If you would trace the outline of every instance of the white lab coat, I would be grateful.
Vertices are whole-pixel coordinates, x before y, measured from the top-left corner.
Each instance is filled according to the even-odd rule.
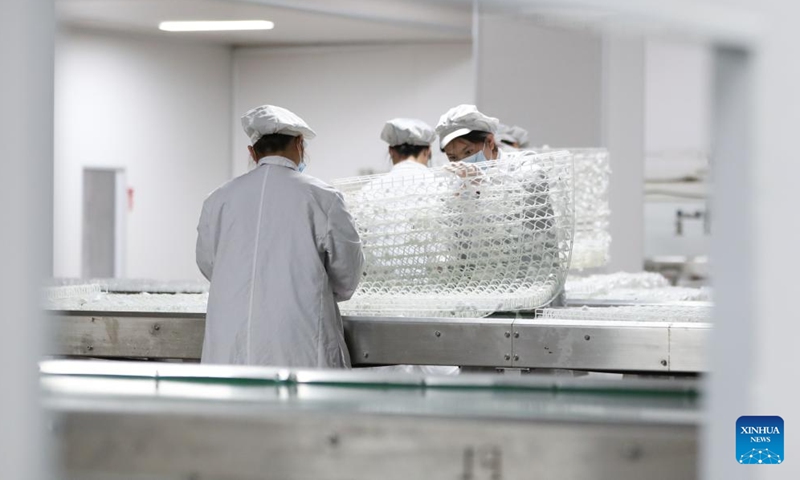
[[[359,238],[352,220],[338,191],[313,177],[299,173],[295,163],[283,157],[272,156],[261,159],[258,168],[227,183],[211,194],[204,203],[199,223],[196,253],[199,269],[211,282],[202,357],[202,363],[263,365],[320,368],[350,368],[350,362],[337,302],[349,299],[357,288],[362,272],[364,259]]]
[[[428,167],[410,158],[394,164],[388,175],[391,176],[398,176],[419,174],[428,171]]]

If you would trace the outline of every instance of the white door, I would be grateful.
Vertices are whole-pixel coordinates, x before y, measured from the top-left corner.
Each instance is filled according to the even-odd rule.
[[[86,168],[83,173],[83,213],[82,248],[82,278],[118,278],[124,276],[125,242],[125,231],[127,207],[127,190],[124,170],[118,169]]]

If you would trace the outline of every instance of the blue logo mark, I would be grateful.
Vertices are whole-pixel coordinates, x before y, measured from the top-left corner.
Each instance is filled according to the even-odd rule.
[[[784,460],[784,420],[778,416],[741,416],[736,423],[736,461],[741,464],[781,464]]]

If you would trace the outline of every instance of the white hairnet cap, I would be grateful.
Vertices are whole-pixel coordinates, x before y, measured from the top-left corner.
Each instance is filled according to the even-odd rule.
[[[397,118],[388,121],[383,128],[381,135],[381,139],[389,144],[389,146],[395,146],[405,144],[420,146],[429,146],[435,138],[435,133],[432,127],[420,120],[407,118]]]
[[[507,125],[500,123],[496,135],[496,139],[499,141],[503,141],[516,143],[516,139],[509,133],[510,127]]]
[[[507,141],[512,143],[516,143],[521,147],[526,147],[529,143],[529,136],[528,131],[518,126],[508,126],[500,123],[497,134],[499,141]]]
[[[307,124],[307,123],[294,113],[284,108],[270,105],[263,105],[250,110],[241,117],[241,123],[246,134],[254,144],[264,135],[279,134],[294,136],[303,135],[305,139],[311,140],[317,135]]]
[[[497,118],[487,116],[480,112],[475,105],[462,104],[451,109],[443,115],[441,117],[436,127],[436,132],[439,136],[442,149],[454,139],[473,131],[480,131],[492,133],[496,133],[499,123]]]

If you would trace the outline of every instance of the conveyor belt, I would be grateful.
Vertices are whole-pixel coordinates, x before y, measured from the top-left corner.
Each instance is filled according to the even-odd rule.
[[[550,320],[531,318],[494,318],[460,319],[345,317],[345,332],[354,366],[401,364],[432,365],[449,365],[508,368],[545,368],[629,372],[692,373],[705,371],[705,344],[711,325],[703,323],[630,322]],[[204,315],[184,313],[76,312],[52,312],[55,339],[51,353],[55,355],[119,358],[179,359],[199,360],[204,332]]]
[[[696,477],[700,411],[696,381],[576,379],[485,375],[431,377],[347,371],[293,371],[273,368],[208,366],[153,363],[54,361],[41,363],[44,406],[55,418],[51,426],[60,463],[71,479],[235,478],[240,479],[434,479],[495,480],[527,478],[642,480],[692,479]]]
[[[654,301],[647,301],[639,300],[635,301],[627,300],[603,299],[591,299],[593,298],[584,299],[572,297],[566,297],[565,302],[565,306],[572,307],[582,307],[580,306],[597,307],[624,306],[663,306],[667,305],[684,306],[713,307],[713,302],[697,301],[678,301],[674,302]]]

